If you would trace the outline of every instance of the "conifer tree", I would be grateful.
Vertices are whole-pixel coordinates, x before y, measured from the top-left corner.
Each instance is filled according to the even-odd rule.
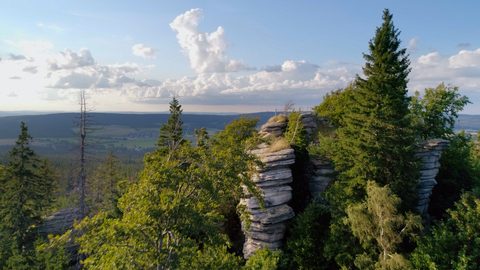
[[[344,205],[360,200],[366,196],[365,187],[368,180],[376,182],[382,186],[388,184],[393,191],[403,200],[411,204],[414,197],[411,191],[417,179],[417,173],[414,155],[414,135],[410,127],[411,123],[409,115],[409,98],[407,94],[408,75],[410,71],[409,64],[405,49],[400,49],[399,31],[394,27],[391,13],[386,9],[383,15],[383,23],[381,27],[377,28],[375,37],[369,42],[369,48],[370,54],[363,54],[366,61],[363,71],[366,78],[356,77],[355,88],[350,96],[349,104],[337,131],[338,139],[329,151],[337,169],[340,173],[340,181],[335,184],[334,192],[344,193],[342,197],[335,193],[335,200]]]
[[[161,150],[170,155],[168,156],[172,156],[175,151],[180,145],[185,143],[183,135],[183,122],[181,119],[181,115],[183,111],[177,99],[176,100],[175,96],[170,104],[170,117],[167,122],[167,124],[162,124],[160,131],[159,139],[157,143]]]
[[[11,261],[21,261],[29,264],[29,259],[21,255],[29,253],[33,250],[35,237],[35,227],[39,225],[42,221],[42,216],[53,202],[54,182],[56,177],[53,169],[47,160],[41,160],[30,147],[30,143],[33,139],[28,133],[28,129],[22,121],[21,128],[21,132],[15,146],[10,152],[10,156],[8,165],[4,170],[0,184],[0,190],[3,192],[0,195],[0,236],[3,240],[0,246],[0,251],[3,255],[0,259],[0,267],[8,257],[15,256]]]

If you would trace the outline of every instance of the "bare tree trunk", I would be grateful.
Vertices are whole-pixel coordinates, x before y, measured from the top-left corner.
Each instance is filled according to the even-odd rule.
[[[85,139],[87,134],[86,124],[87,126],[86,111],[86,103],[85,90],[81,90],[80,97],[80,115],[79,124],[80,146],[80,166],[79,179],[80,205],[82,220],[86,214],[86,194],[85,190],[86,178],[86,170],[85,165],[86,167],[85,153],[86,143]]]

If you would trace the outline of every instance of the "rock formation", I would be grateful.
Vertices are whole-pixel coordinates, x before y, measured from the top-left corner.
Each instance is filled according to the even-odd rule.
[[[285,131],[287,126],[287,121],[282,121],[284,122],[272,122],[264,124],[261,128],[261,130],[259,134],[262,138],[273,137],[278,137],[282,135]],[[286,120],[285,117],[284,120]]]
[[[39,228],[39,234],[45,237],[51,234],[62,234],[69,230],[73,229],[75,220],[80,221],[82,218],[82,216],[79,208],[68,208],[54,213],[49,217],[45,219],[43,224]]]
[[[319,198],[318,196],[325,191],[326,188],[333,179],[334,167],[332,163],[326,158],[311,158],[309,161],[308,168],[304,177],[309,180],[310,189],[312,197],[315,199]],[[333,128],[324,119],[317,116],[311,113],[307,114],[301,114],[301,120],[303,125],[307,132],[307,140],[312,141],[312,134],[316,131],[318,127]],[[318,145],[318,141],[314,141],[312,142]]]
[[[246,238],[243,251],[245,259],[248,259],[257,249],[261,249],[265,246],[270,249],[274,250],[280,248],[284,243],[284,237],[287,225],[287,221],[294,217],[294,213],[292,209],[288,204],[292,197],[292,189],[288,184],[293,181],[292,172],[288,166],[295,162],[294,150],[289,148],[269,153],[269,146],[265,144],[260,144],[258,149],[250,152],[257,155],[265,165],[263,168],[257,167],[257,174],[252,175],[252,180],[256,185],[257,189],[263,193],[265,210],[262,210],[258,201],[255,197],[247,195],[247,198],[241,199],[240,204],[246,206],[246,211],[250,213],[251,224],[247,229],[244,223],[242,225]],[[262,126],[261,135],[265,137],[273,136],[277,137],[283,134],[286,124],[284,123],[268,123]]]
[[[418,196],[417,210],[425,217],[427,213],[429,203],[429,199],[432,193],[432,189],[437,183],[435,179],[440,167],[439,159],[441,158],[442,151],[450,146],[450,142],[448,140],[438,139],[431,139],[433,140],[428,140],[419,144],[419,148],[414,155],[419,158],[420,158],[421,162],[420,173],[421,176],[416,189]]]

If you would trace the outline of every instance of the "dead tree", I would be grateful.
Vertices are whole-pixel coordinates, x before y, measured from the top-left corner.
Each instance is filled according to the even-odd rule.
[[[87,141],[87,135],[92,133],[98,129],[94,127],[95,123],[93,116],[89,113],[93,110],[88,107],[86,99],[86,91],[82,88],[79,95],[80,114],[76,120],[76,126],[78,127],[79,143],[79,152],[80,170],[78,174],[78,189],[80,198],[80,212],[82,219],[86,216],[86,213],[88,209],[86,202],[86,195],[87,167],[86,169],[87,161],[87,147],[90,145]]]
[[[289,111],[291,111],[292,110],[294,105],[295,105],[292,101],[291,99],[289,100],[284,104],[283,115],[287,115]]]

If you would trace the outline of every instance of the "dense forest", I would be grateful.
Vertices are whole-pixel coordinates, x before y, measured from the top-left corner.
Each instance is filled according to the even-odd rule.
[[[369,52],[364,54],[363,76],[358,75],[347,87],[325,94],[324,101],[309,112],[329,123],[318,128],[307,138],[305,128],[299,121],[302,112],[287,104],[283,113],[273,117],[269,122],[286,122],[286,132],[280,136],[260,136],[258,129],[259,117],[238,117],[212,133],[200,124],[192,126],[194,136],[186,137],[182,107],[175,97],[170,104],[170,114],[162,121],[156,146],[147,152],[117,155],[114,151],[100,155],[88,140],[95,140],[95,126],[88,126],[88,112],[82,109],[76,133],[79,142],[68,142],[77,147],[71,155],[77,157],[74,162],[61,156],[41,157],[31,147],[30,123],[21,122],[19,138],[8,156],[0,156],[0,178],[0,269],[326,269],[479,269],[480,262],[480,150],[474,136],[464,131],[454,132],[459,112],[471,101],[455,87],[438,81],[438,86],[409,97],[407,87],[411,65],[389,11],[385,9],[382,23],[369,43]],[[267,144],[269,153],[294,148],[296,163],[314,158],[325,159],[335,166],[334,180],[318,199],[296,194],[289,204],[295,211],[295,216],[288,225],[284,247],[277,250],[259,249],[247,260],[243,258],[240,226],[248,231],[250,215],[239,202],[247,196],[255,197],[264,210],[263,195],[252,180],[256,169],[265,165],[252,152],[261,144]],[[414,155],[419,143],[431,139],[449,140],[450,147],[443,151],[440,165],[427,214],[418,212],[416,186],[420,178],[420,160]],[[301,175],[294,175],[293,190],[300,190],[304,182]],[[52,228],[55,217],[63,217],[61,226]],[[138,114],[134,123],[145,126]],[[116,120],[120,126],[123,120],[120,115]],[[61,129],[69,134],[73,130]]]

